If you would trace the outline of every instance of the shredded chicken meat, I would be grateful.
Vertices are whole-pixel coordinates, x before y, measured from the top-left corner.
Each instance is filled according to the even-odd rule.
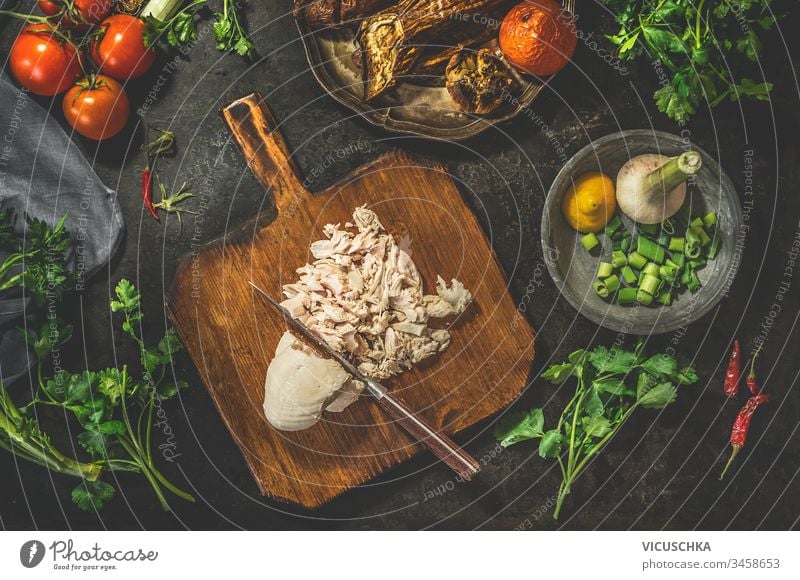
[[[425,296],[420,275],[406,248],[401,247],[385,229],[374,212],[362,205],[353,212],[353,223],[326,225],[324,231],[325,239],[313,242],[310,249],[315,261],[298,268],[298,282],[284,285],[283,290],[286,299],[281,303],[294,316],[319,335],[335,350],[352,354],[362,374],[378,380],[384,380],[445,349],[450,344],[450,334],[445,328],[433,329],[428,326],[430,319],[451,317],[462,313],[472,299],[470,292],[457,280],[453,279],[450,284],[438,276],[435,294]],[[347,405],[335,405],[331,410],[342,410]]]
[[[374,212],[362,206],[353,213],[354,223],[347,223],[344,228],[329,223],[324,229],[325,239],[312,243],[311,252],[316,261],[298,269],[299,281],[282,287],[287,299],[282,303],[293,315],[318,334],[335,350],[351,353],[359,362],[358,369],[366,375],[379,380],[388,378],[446,348],[451,340],[448,330],[428,328],[429,318],[441,318],[461,314],[471,299],[471,293],[458,281],[453,279],[450,286],[439,276],[436,295],[423,295],[422,282],[418,271],[408,252],[400,247],[385,229]]]

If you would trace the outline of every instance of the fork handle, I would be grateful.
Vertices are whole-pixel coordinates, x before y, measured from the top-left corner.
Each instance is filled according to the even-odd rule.
[[[448,437],[437,431],[429,424],[417,415],[403,403],[387,393],[378,399],[379,405],[413,437],[429,449],[464,480],[469,481],[481,470],[477,461]]]

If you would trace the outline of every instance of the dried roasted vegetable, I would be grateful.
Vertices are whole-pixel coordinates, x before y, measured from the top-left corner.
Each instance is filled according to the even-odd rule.
[[[295,18],[304,22],[313,28],[320,28],[334,26],[351,22],[370,15],[387,6],[392,4],[392,0],[295,0],[293,8]]]
[[[404,0],[364,20],[361,24],[356,38],[363,52],[363,72],[365,83],[365,100],[372,100],[410,71],[426,46],[439,38],[441,44],[454,42],[446,37],[450,31],[462,29],[466,23],[477,23],[481,26],[489,27],[491,19],[486,15],[486,23],[481,23],[480,13],[487,15],[503,4],[506,0]]]
[[[476,114],[486,114],[496,109],[508,94],[513,84],[513,77],[507,65],[490,50],[484,48],[476,51],[468,49],[463,49],[452,57],[447,66],[445,74],[446,80],[446,87],[455,104],[463,111]]]

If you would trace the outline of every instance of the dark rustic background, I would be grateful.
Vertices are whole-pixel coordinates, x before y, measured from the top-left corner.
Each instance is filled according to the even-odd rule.
[[[98,515],[79,512],[67,497],[75,482],[0,454],[3,497],[0,501],[0,527],[11,529],[171,529],[175,528],[480,529],[629,529],[784,529],[797,527],[800,455],[798,377],[800,280],[797,267],[784,279],[792,241],[800,234],[798,66],[797,10],[768,37],[761,66],[775,87],[770,103],[724,103],[712,112],[703,110],[683,129],[658,112],[651,98],[659,79],[647,61],[629,65],[630,74],[622,76],[581,43],[574,59],[528,112],[463,144],[446,144],[389,135],[366,124],[324,94],[310,72],[286,1],[247,3],[246,16],[261,58],[252,63],[216,52],[208,28],[183,62],[172,68],[164,56],[147,76],[128,85],[132,103],[143,103],[155,91],[147,120],[177,132],[178,154],[160,167],[169,184],[190,183],[207,205],[202,222],[188,215],[181,232],[173,219],[158,224],[142,211],[137,173],[144,163],[141,131],[130,130],[99,147],[85,140],[80,143],[105,183],[117,189],[128,229],[126,240],[108,269],[95,276],[84,295],[70,297],[68,317],[83,330],[71,344],[71,368],[108,366],[136,358],[128,343],[111,344],[111,317],[107,304],[112,287],[122,276],[135,280],[144,295],[146,333],[156,338],[165,325],[162,302],[180,256],[272,204],[249,173],[218,118],[217,110],[232,99],[258,89],[266,97],[313,191],[378,153],[396,146],[443,160],[455,175],[495,245],[516,299],[529,295],[528,318],[538,332],[537,361],[530,387],[517,406],[526,408],[547,403],[546,416],[556,417],[566,397],[535,377],[551,360],[559,361],[574,349],[613,341],[616,336],[582,318],[558,295],[544,268],[539,241],[540,210],[548,187],[565,158],[596,138],[621,129],[652,128],[678,133],[685,129],[693,142],[718,158],[740,192],[744,194],[747,151],[753,150],[750,226],[739,274],[728,298],[685,332],[650,339],[654,349],[670,344],[697,364],[702,383],[683,389],[677,402],[662,413],[638,412],[574,487],[558,524],[547,514],[560,479],[556,469],[534,456],[535,446],[522,444],[498,453],[487,423],[479,426],[462,440],[470,452],[486,461],[482,475],[473,484],[455,484],[449,471],[425,454],[361,489],[353,490],[317,512],[306,512],[262,498],[187,357],[180,359],[176,372],[194,386],[166,408],[180,458],[163,471],[198,497],[196,505],[173,500],[174,513],[162,512],[144,479],[120,474],[117,498]],[[758,335],[767,338],[759,369],[774,399],[754,420],[751,439],[727,482],[716,479],[728,452],[727,438],[738,404],[722,400],[720,385],[730,341],[736,334],[748,350]],[[599,39],[614,27],[611,17],[593,0],[578,0],[579,28]],[[3,62],[20,24],[0,22]],[[783,279],[791,282],[776,317],[769,316]],[[24,384],[11,390],[21,398]]]

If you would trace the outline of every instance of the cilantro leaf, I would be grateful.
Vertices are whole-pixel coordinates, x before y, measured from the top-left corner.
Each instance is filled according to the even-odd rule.
[[[757,100],[764,101],[768,101],[770,93],[773,87],[772,83],[762,82],[764,83],[757,83],[748,78],[743,78],[740,84],[732,86],[732,90],[729,98],[734,101],[744,96]]]
[[[133,284],[128,279],[121,279],[115,287],[115,292],[117,300],[111,300],[111,308],[113,312],[117,312],[122,311],[128,313],[136,311],[140,308],[141,298],[139,292]]]
[[[494,436],[500,443],[501,447],[508,447],[516,443],[527,440],[539,438],[543,436],[544,419],[542,408],[534,408],[527,412],[517,412],[508,414],[499,421],[495,427],[493,432]]]
[[[172,355],[181,351],[183,347],[181,342],[173,328],[169,328],[162,339],[159,342],[157,347],[160,352],[169,357],[167,361],[171,360]]]
[[[563,364],[552,364],[541,376],[541,378],[555,384],[559,384],[563,382],[572,375],[574,369],[574,365],[570,363],[565,363]]]
[[[188,382],[183,380],[179,380],[171,383],[164,383],[157,386],[156,391],[160,400],[167,400],[177,395],[179,391],[189,387]]]
[[[560,455],[561,451],[563,437],[560,431],[555,428],[544,433],[540,442],[538,451],[540,458],[555,458]]]
[[[638,404],[645,408],[651,408],[660,409],[665,407],[675,401],[677,396],[677,388],[671,383],[666,382],[657,384],[645,392],[638,400]]]
[[[636,364],[637,356],[635,352],[629,351],[616,346],[609,349],[603,346],[599,346],[589,353],[589,360],[596,370],[600,373],[627,373]]]
[[[81,510],[88,511],[95,511],[101,509],[107,502],[113,498],[115,494],[115,490],[112,486],[101,481],[87,481],[83,480],[77,487],[73,489],[71,496],[73,501]]]
[[[596,388],[592,387],[586,391],[582,403],[585,410],[589,416],[602,416],[605,410],[605,405],[600,397]]]
[[[653,374],[662,378],[670,378],[677,372],[678,364],[674,357],[666,354],[656,354],[641,363],[641,367]]]
[[[98,385],[98,391],[109,399],[112,406],[115,406],[122,396],[124,387],[120,370],[116,368],[109,368],[97,373]]]
[[[686,366],[678,371],[675,375],[676,380],[684,384],[692,384],[698,381],[699,378],[695,370],[692,366]]]
[[[592,384],[598,393],[607,393],[612,395],[621,396],[630,395],[634,394],[632,390],[628,388],[623,380],[619,378],[612,378],[614,377],[595,381]]]
[[[612,429],[610,421],[604,417],[600,416],[591,417],[585,416],[581,419],[584,431],[587,436],[601,438],[610,433]]]
[[[92,426],[91,426],[77,436],[78,443],[93,457],[99,457],[103,458],[107,457],[107,450],[110,445],[110,441],[107,435]]]

